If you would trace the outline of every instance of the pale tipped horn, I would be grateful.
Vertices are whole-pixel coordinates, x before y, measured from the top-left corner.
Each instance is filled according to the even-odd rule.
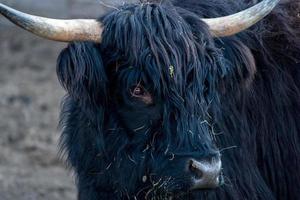
[[[279,2],[281,0],[264,0],[254,6],[240,12],[228,16],[208,19],[202,19],[209,27],[211,32],[214,36],[219,37],[230,36],[238,33],[250,27],[262,19],[270,13]]]
[[[35,34],[41,37],[46,38],[52,40],[64,42],[79,41],[91,41],[99,43],[101,42],[101,37],[103,29],[102,24],[98,21],[94,19],[80,19],[64,20],[52,19],[36,16],[30,15],[16,10],[4,5],[0,3],[0,14],[1,14],[14,23],[22,28]]]

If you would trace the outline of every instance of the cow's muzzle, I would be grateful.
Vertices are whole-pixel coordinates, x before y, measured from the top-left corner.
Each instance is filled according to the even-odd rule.
[[[199,161],[198,161],[194,159],[190,159],[188,162],[188,166],[189,170],[192,175],[192,188],[190,189],[212,189],[217,187],[223,184],[223,178],[221,174],[221,161],[220,156],[219,156],[208,159],[206,159]]]

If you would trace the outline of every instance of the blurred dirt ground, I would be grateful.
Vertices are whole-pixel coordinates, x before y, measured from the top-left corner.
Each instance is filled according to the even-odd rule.
[[[66,171],[63,161],[59,160],[57,143],[58,145],[59,132],[57,128],[60,103],[60,99],[64,96],[64,92],[61,88],[56,78],[55,69],[56,58],[59,52],[66,44],[62,44],[43,40],[33,36],[17,28],[12,27],[0,31],[0,145],[0,200],[72,200],[76,199],[76,192],[74,188],[74,179],[71,172]]]

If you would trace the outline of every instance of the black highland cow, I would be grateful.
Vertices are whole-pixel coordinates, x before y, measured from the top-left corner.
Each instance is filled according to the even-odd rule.
[[[58,59],[57,72],[59,80],[69,94],[63,101],[61,117],[62,136],[61,141],[62,152],[67,155],[68,164],[76,173],[79,200],[122,199],[226,199],[234,200],[279,199],[293,200],[300,199],[300,16],[300,2],[296,0],[288,0],[281,3],[273,10],[279,0],[265,0],[258,4],[257,0],[177,0],[171,1],[149,1],[123,5],[113,10],[98,20],[81,20],[67,21],[41,18],[24,14],[0,4],[0,12],[20,26],[48,39],[72,42],[61,53]],[[267,17],[262,19],[272,10]]]

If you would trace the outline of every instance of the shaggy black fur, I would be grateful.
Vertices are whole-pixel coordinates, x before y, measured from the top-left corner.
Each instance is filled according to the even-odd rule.
[[[87,42],[73,43],[63,50],[58,59],[57,71],[59,79],[69,95],[64,99],[61,118],[62,136],[61,145],[70,166],[74,169],[77,179],[80,200],[118,199],[219,199],[300,199],[300,193],[300,82],[300,36],[299,17],[289,12],[300,8],[298,1],[291,0],[281,4],[266,18],[248,30],[231,37],[221,38],[213,38],[200,18],[223,16],[237,12],[254,4],[256,0],[201,0],[167,1],[127,5],[106,15],[100,19],[106,25],[101,45]],[[221,152],[225,184],[214,190],[206,190],[190,191],[192,175],[186,169],[187,162],[190,158],[199,159],[216,157]],[[132,94],[137,86],[141,88],[146,99]]]

